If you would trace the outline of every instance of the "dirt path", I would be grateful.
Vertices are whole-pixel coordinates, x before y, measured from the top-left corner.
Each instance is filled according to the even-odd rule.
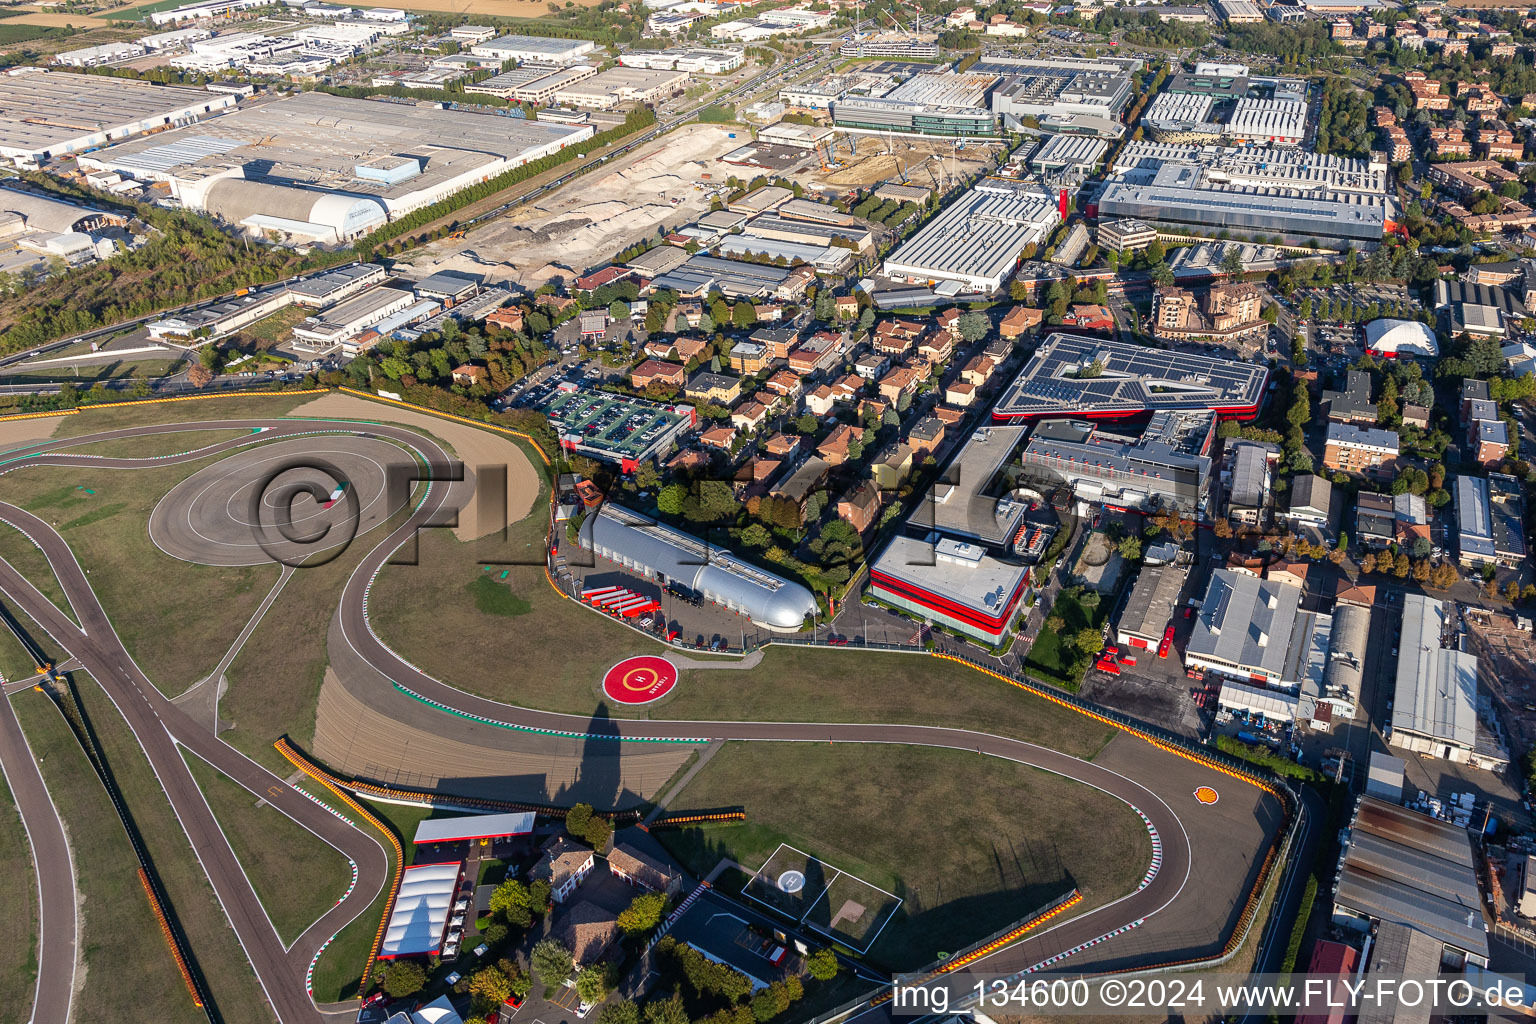
[[[64,415],[0,422],[0,453],[36,441],[53,437]]]
[[[506,467],[507,494],[506,499],[507,523],[517,522],[529,514],[540,490],[538,475],[528,458],[514,442],[491,432],[437,417],[341,394],[330,394],[306,403],[294,409],[289,415],[298,416],[373,420],[423,429],[448,444],[473,474],[481,467],[502,465]],[[507,524],[479,521],[475,502],[469,502],[459,513],[459,524],[454,531],[459,541],[469,541],[492,533]]]

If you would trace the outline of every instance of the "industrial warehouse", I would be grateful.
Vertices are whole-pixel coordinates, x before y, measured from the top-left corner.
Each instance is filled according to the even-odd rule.
[[[241,109],[209,122],[114,146],[79,158],[82,168],[115,172],[141,181],[168,183],[172,195],[189,209],[206,212],[262,235],[274,231],[301,240],[344,243],[391,219],[431,204],[482,181],[592,137],[592,127],[349,98],[307,92],[258,106]]]
[[[816,610],[816,599],[805,587],[751,565],[695,537],[659,523],[643,515],[610,503],[584,519],[579,530],[579,544],[627,569],[667,586],[679,586],[739,614],[768,630],[796,632]]]
[[[155,85],[127,79],[22,68],[0,77],[0,155],[21,168],[34,168],[55,157],[91,149],[170,125],[187,125],[204,116],[234,107],[238,99],[234,95],[180,87]]]
[[[1041,243],[1061,220],[1059,199],[1043,189],[1000,179],[986,179],[951,203],[884,261],[883,273],[890,278],[916,283],[953,282],[960,291],[990,294],[999,290],[1018,265],[1026,248]]]
[[[1266,367],[1194,354],[1063,334],[1052,334],[1043,342],[994,407],[993,417],[1000,421],[1068,416],[1090,419],[1125,417],[1157,410],[1208,410],[1223,418],[1250,418],[1258,412],[1268,375]]]
[[[1394,208],[1388,190],[1386,162],[1326,156],[1298,150],[1245,149],[1135,141],[1124,147],[1111,166],[1111,175],[1096,204],[1097,215],[1104,218],[1134,218],[1151,223],[1234,231],[1302,244],[1314,240],[1341,248],[1347,244],[1378,241],[1393,224]]]

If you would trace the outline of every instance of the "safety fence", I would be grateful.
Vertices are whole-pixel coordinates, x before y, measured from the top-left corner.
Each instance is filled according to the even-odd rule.
[[[742,808],[722,811],[699,813],[681,813],[661,816],[642,826],[647,831],[659,829],[678,828],[690,825],[718,822],[741,822],[747,820],[747,813]]]
[[[138,876],[180,975],[195,1006],[200,1009],[212,1024],[218,1024],[222,1019],[217,1010],[203,974],[192,954],[191,948],[139,829],[123,797],[88,718],[68,677],[57,676],[38,687],[46,693],[64,718],[95,772],[110,800],[138,861]]]

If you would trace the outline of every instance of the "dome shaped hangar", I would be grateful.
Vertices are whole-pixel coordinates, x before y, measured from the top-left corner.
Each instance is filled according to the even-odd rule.
[[[578,533],[581,545],[629,570],[664,583],[675,583],[697,592],[701,597],[745,616],[761,627],[780,632],[796,632],[817,608],[814,596],[806,587],[749,564],[690,535],[671,528],[634,511],[610,504],[584,520]]]
[[[228,222],[262,231],[272,230],[314,238],[321,241],[345,242],[375,229],[388,221],[385,207],[379,200],[369,197],[317,191],[235,177],[217,181],[209,187],[204,201],[206,211]]]
[[[1385,318],[1370,322],[1364,327],[1367,351],[1375,355],[1393,358],[1412,356],[1432,358],[1438,356],[1438,345],[1434,331],[1421,322]]]

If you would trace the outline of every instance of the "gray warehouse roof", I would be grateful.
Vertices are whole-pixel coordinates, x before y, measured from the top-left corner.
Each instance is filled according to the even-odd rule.
[[[1477,657],[1441,643],[1450,630],[1446,604],[1418,594],[1403,594],[1403,620],[1391,725],[1394,732],[1407,732],[1470,750],[1476,742]]]
[[[1187,647],[1188,655],[1201,655],[1245,671],[1262,672],[1279,680],[1285,673],[1287,654],[1298,617],[1301,589],[1278,581],[1262,580],[1230,570],[1218,569],[1213,573]]]
[[[583,521],[580,532],[581,545],[649,575],[660,574],[768,627],[783,630],[797,629],[816,608],[815,598],[807,588],[744,562],[692,536],[659,523],[636,512],[610,504]]]
[[[1186,567],[1169,564],[1143,567],[1128,595],[1117,626],[1119,631],[1146,638],[1159,637],[1173,619],[1174,610],[1188,574]]]

